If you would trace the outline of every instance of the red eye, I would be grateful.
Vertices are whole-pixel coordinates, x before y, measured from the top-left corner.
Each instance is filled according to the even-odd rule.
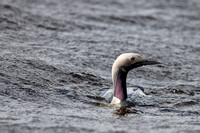
[[[136,59],[133,57],[130,59],[133,61]]]

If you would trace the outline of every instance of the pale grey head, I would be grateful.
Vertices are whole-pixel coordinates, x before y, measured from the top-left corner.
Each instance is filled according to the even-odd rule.
[[[127,98],[127,97],[126,78],[129,71],[133,69],[141,66],[148,65],[159,64],[159,62],[153,61],[148,60],[141,56],[141,55],[134,53],[123,53],[125,54],[121,54],[114,62],[112,68],[112,79],[114,87],[114,93],[113,98],[111,104],[117,104],[122,102],[126,100]]]

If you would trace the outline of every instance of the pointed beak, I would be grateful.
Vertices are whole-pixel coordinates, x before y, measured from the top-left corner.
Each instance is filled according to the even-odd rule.
[[[162,64],[156,61],[149,60],[145,59],[146,60],[143,60],[139,62],[132,64],[136,67],[147,65],[151,65],[160,64]]]
[[[159,62],[145,59],[144,60],[137,62],[129,66],[124,68],[126,70],[130,71],[130,70],[141,66],[148,65],[162,64],[160,63]]]

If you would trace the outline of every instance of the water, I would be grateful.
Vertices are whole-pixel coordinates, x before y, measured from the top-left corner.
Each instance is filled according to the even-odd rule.
[[[170,0],[157,1],[139,0],[103,0],[99,1],[79,0],[57,0],[59,1],[47,0],[43,1],[37,0],[0,0],[0,47],[0,131],[3,133],[16,132],[42,132],[46,133],[55,132],[134,132],[141,133],[145,132],[156,133],[160,132],[165,133],[196,133],[200,132],[200,64],[199,60],[200,52],[200,2],[197,0],[178,0],[174,1]],[[163,63],[161,65],[147,66],[135,69],[130,72],[128,76],[127,83],[131,85],[137,85],[143,87],[146,95],[153,98],[150,105],[140,104],[127,108],[116,109],[118,108],[109,107],[109,102],[99,97],[99,95],[112,87],[111,74],[112,63],[118,55],[127,52],[135,52],[144,56],[149,59],[153,59]]]

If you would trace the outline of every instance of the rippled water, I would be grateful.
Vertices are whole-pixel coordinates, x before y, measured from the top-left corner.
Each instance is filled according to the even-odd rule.
[[[196,0],[164,0],[160,1],[156,0],[80,0],[47,0],[43,1],[37,0],[0,0],[0,47],[0,131],[5,133],[12,132],[91,132],[134,132],[141,133],[145,132],[156,133],[160,132],[165,133],[173,132],[174,133],[200,133],[200,63],[199,59],[200,53],[200,1]],[[145,93],[152,99],[145,102],[150,104],[141,103],[131,107],[118,109],[109,106],[109,101],[102,99],[99,95],[112,87],[111,74],[111,67],[113,62],[118,55],[126,52],[135,52],[144,56],[149,59],[153,59],[163,63],[161,65],[147,66],[135,69],[129,73],[127,81],[129,85],[137,85],[143,87]]]

